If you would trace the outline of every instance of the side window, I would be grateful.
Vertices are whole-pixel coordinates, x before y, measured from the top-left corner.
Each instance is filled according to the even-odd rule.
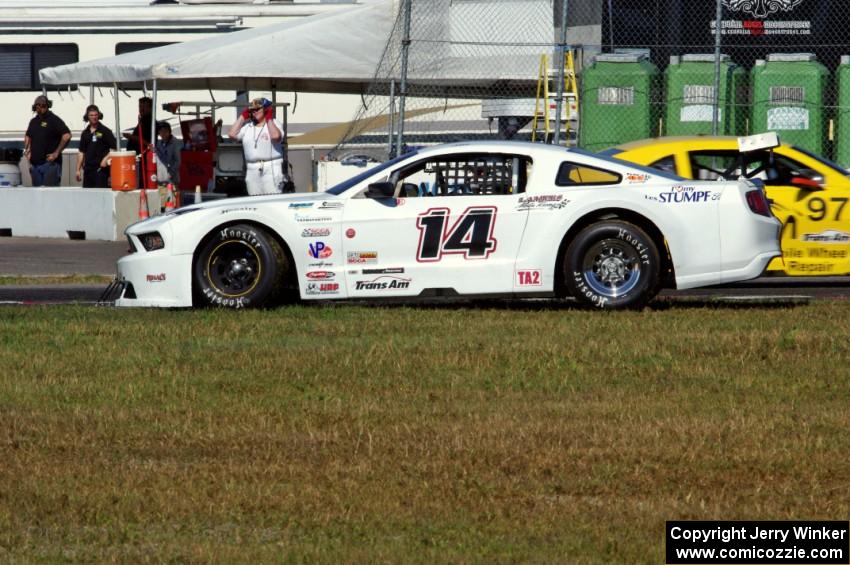
[[[556,178],[556,186],[576,186],[605,185],[618,184],[623,179],[620,174],[602,169],[583,164],[568,162],[563,162],[560,166]]]
[[[694,180],[716,180],[720,178],[731,180],[737,179],[740,175],[739,158],[738,153],[734,151],[718,151],[716,152],[695,152],[690,154],[692,173]]]
[[[524,192],[532,161],[525,156],[484,154],[469,154],[437,157],[420,162],[409,168],[398,172],[390,179],[397,184],[397,193],[399,197],[458,196],[469,195],[510,195]]]
[[[0,91],[33,90],[41,90],[42,86],[39,77],[39,71],[44,68],[78,62],[78,48],[76,44],[2,44],[0,48]]]
[[[650,164],[649,166],[656,169],[674,174],[677,174],[675,162],[675,158],[672,154],[671,156],[664,157]]]

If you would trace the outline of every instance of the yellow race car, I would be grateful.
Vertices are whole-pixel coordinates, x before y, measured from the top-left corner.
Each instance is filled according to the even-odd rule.
[[[700,180],[749,178],[763,181],[774,214],[783,224],[781,235],[782,257],[773,260],[766,270],[795,276],[850,275],[850,172],[839,165],[799,147],[783,144],[773,147],[751,149],[738,143],[742,138],[715,136],[691,136],[648,139],[627,143],[601,152],[610,156],[674,173],[683,177]]]

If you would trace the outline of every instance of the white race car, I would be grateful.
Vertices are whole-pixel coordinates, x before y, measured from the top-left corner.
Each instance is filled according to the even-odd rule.
[[[118,261],[119,306],[183,307],[213,305],[235,308],[265,306],[297,298],[308,300],[457,296],[572,296],[584,304],[610,309],[640,307],[653,298],[663,286],[682,289],[750,279],[759,276],[773,257],[779,256],[779,221],[772,215],[762,188],[748,181],[698,182],[583,151],[547,145],[510,142],[474,142],[445,145],[409,153],[366,171],[324,193],[276,195],[214,201],[187,207],[131,225],[126,231],[133,252]]]

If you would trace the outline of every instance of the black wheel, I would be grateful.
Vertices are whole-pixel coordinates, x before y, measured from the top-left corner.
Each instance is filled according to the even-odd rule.
[[[194,281],[202,304],[234,308],[259,307],[272,304],[280,297],[285,277],[290,268],[285,253],[278,242],[261,229],[248,225],[234,225],[221,228],[202,245],[194,263]]]
[[[568,291],[578,300],[584,304],[607,309],[640,308],[657,294],[661,260],[657,247],[650,237],[639,227],[625,221],[611,220],[593,224],[579,233],[566,249],[564,260],[564,278]]]

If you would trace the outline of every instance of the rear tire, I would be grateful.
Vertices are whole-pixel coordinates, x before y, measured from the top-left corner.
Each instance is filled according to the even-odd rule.
[[[207,305],[234,308],[260,307],[272,305],[280,297],[284,281],[289,269],[289,263],[279,243],[265,231],[252,225],[239,224],[220,228],[202,245],[196,257],[193,272],[194,279],[200,302]]]
[[[638,226],[624,221],[612,220],[595,223],[581,231],[566,249],[563,263],[565,284],[569,292],[580,302],[586,305],[606,309],[641,308],[657,294],[661,261],[657,247],[651,238]]]

